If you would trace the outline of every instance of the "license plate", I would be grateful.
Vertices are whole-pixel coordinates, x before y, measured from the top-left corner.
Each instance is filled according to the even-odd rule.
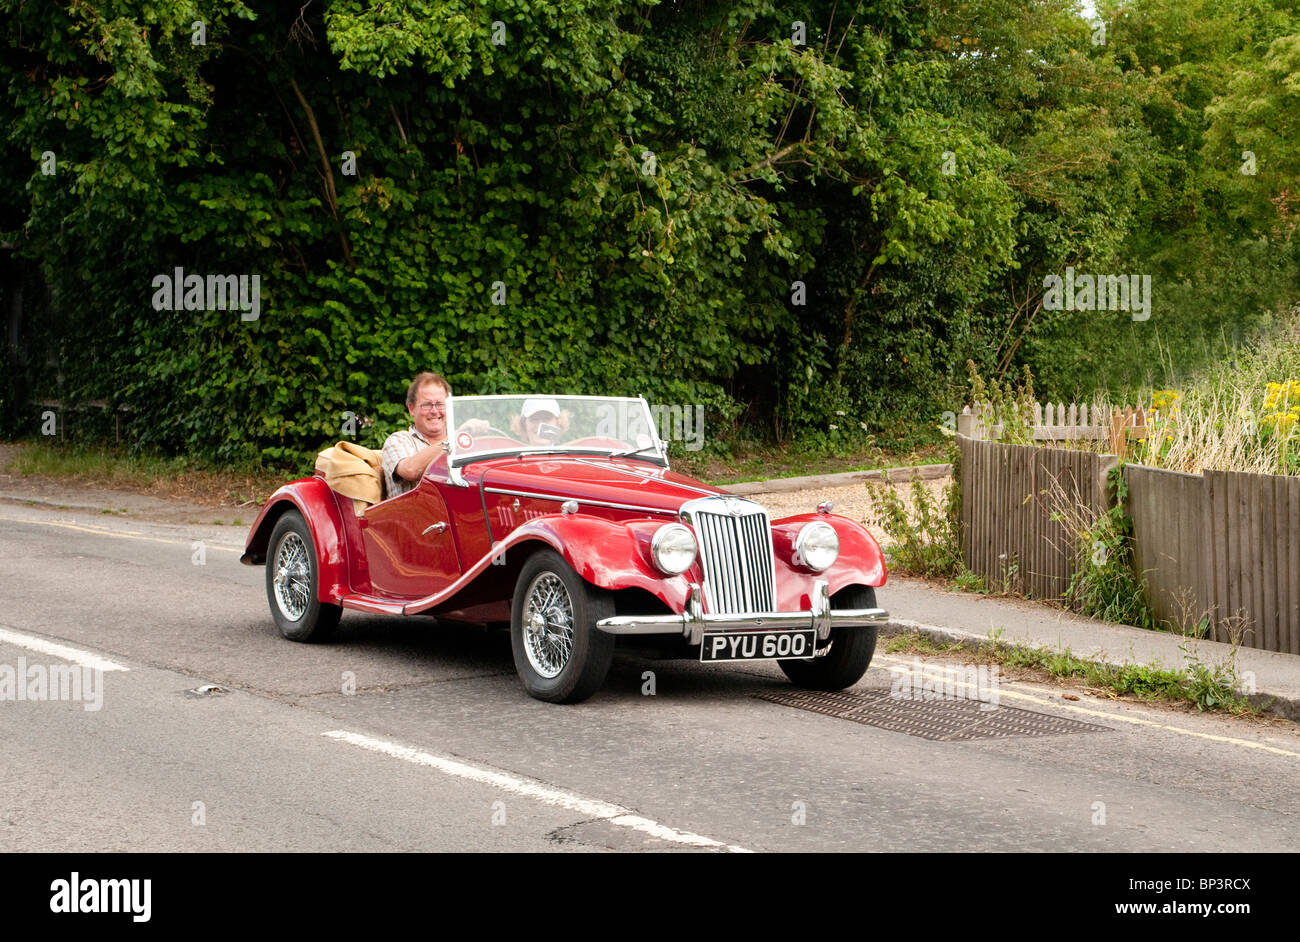
[[[814,656],[816,644],[816,629],[800,630],[727,632],[703,633],[700,660],[707,662],[771,659],[809,658]]]

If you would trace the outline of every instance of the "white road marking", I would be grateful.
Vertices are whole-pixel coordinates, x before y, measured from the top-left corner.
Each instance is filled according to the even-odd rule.
[[[0,641],[72,662],[88,668],[104,671],[130,671],[127,667],[118,664],[96,654],[22,633],[0,626]]]
[[[999,685],[997,697],[1024,700],[1047,706],[1096,717],[1166,730],[1177,734],[1216,741],[1247,748],[1258,749],[1285,756],[1300,758],[1300,752],[1285,749],[1261,742],[1195,731],[1164,723],[1063,703],[1050,690],[1044,689],[1048,697],[1037,696],[1005,689],[1004,685]],[[897,656],[879,655],[875,660],[896,663],[903,668],[911,669],[911,662]],[[960,673],[960,669],[923,661],[926,665],[953,673]],[[954,686],[971,687],[967,683],[954,679]]]
[[[65,522],[50,521],[4,516],[0,516],[0,520],[10,521],[35,525],[65,528],[105,536],[174,545],[189,546],[194,541],[176,540],[139,535],[138,531],[123,531]],[[242,549],[205,541],[205,549],[243,554]]]
[[[439,770],[447,774],[495,787],[590,817],[605,820],[614,825],[633,829],[659,839],[694,847],[713,848],[730,852],[747,853],[752,851],[693,833],[681,831],[636,814],[622,806],[588,798],[550,787],[537,781],[471,765],[460,761],[438,756],[396,743],[342,730],[323,732],[328,737],[376,752]]]

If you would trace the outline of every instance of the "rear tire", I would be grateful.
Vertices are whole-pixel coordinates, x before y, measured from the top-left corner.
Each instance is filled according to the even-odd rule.
[[[806,660],[782,660],[777,663],[793,684],[808,689],[830,691],[845,689],[856,683],[865,675],[873,656],[878,634],[878,626],[873,625],[862,627],[846,627],[832,628],[828,642],[818,649],[818,657]],[[851,586],[840,591],[831,600],[832,609],[863,609],[876,607],[874,588],[862,586]]]
[[[289,640],[300,642],[316,642],[326,640],[333,632],[341,618],[342,607],[320,601],[318,597],[319,575],[317,555],[310,531],[302,515],[296,510],[288,510],[278,519],[272,531],[266,563],[266,585],[272,616],[282,636]]]

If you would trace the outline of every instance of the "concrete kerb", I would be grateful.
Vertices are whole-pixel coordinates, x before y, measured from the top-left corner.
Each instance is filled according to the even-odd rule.
[[[0,491],[0,503],[24,505],[75,512],[85,515],[97,515],[130,517],[148,513],[185,514],[209,519],[213,516],[229,515],[240,508],[212,507],[171,499],[129,492],[90,491],[87,487],[85,494],[72,497],[65,496],[51,498],[29,493]],[[261,507],[252,507],[252,516]]]
[[[893,618],[879,626],[880,636],[887,637],[909,633],[920,633],[936,643],[955,644],[973,652],[979,651],[990,639],[987,634],[981,635],[975,632],[923,623],[906,619]],[[1259,689],[1253,694],[1249,694],[1246,698],[1249,703],[1265,712],[1300,723],[1300,697],[1285,693]],[[1074,658],[1091,663],[1115,663],[1114,659],[1103,657],[1092,657],[1071,652]],[[1253,650],[1243,648],[1239,654]],[[1033,648],[1047,646],[1030,644]],[[1144,629],[1132,629],[1139,632]]]
[[[107,518],[187,525],[208,525],[214,523],[214,518],[229,518],[236,515],[243,517],[245,522],[250,523],[261,506],[239,507],[215,507],[124,491],[114,492],[84,488],[52,497],[39,494],[29,488],[22,490],[0,490],[0,506],[39,508],[76,516],[87,521]]]
[[[720,486],[731,493],[739,496],[807,490],[850,485],[871,480],[879,480],[888,474],[892,483],[908,483],[914,479],[929,480],[946,478],[951,475],[951,464],[934,464],[848,472],[787,478],[780,478]]]

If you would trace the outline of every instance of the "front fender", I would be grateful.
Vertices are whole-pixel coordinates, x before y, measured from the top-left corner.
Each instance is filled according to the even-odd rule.
[[[581,514],[536,518],[513,531],[495,550],[498,556],[512,545],[538,539],[557,550],[584,580],[604,589],[641,588],[656,596],[675,612],[684,611],[691,581],[700,581],[699,561],[682,576],[666,576],[651,561],[650,540],[664,522],[655,520],[613,521]],[[807,610],[811,605],[811,592],[817,579],[826,579],[831,595],[851,585],[884,586],[887,576],[882,550],[867,529],[848,518],[836,515],[810,514],[776,520],[772,526],[778,610]],[[821,574],[792,564],[794,538],[803,525],[814,520],[832,524],[840,538],[841,552],[834,565]]]
[[[783,568],[789,574],[810,581],[814,578],[826,579],[831,595],[850,585],[882,586],[886,584],[887,573],[881,548],[869,531],[851,519],[839,515],[813,513],[779,519],[772,524],[774,550],[779,574]],[[835,529],[840,541],[840,553],[834,564],[823,573],[814,573],[810,570],[793,565],[794,541],[800,529],[808,523],[818,521],[828,523]]]
[[[333,493],[322,478],[314,477],[291,482],[277,489],[269,498],[251,527],[240,562],[249,565],[265,565],[271,533],[276,523],[285,512],[296,509],[305,519],[316,550],[318,573],[318,600],[336,605],[350,590],[344,544],[345,536],[341,514]]]
[[[541,541],[555,549],[584,580],[600,588],[612,590],[640,588],[654,595],[675,611],[683,611],[689,591],[689,582],[685,575],[668,576],[657,569],[650,560],[649,549],[652,536],[665,522],[654,520],[613,521],[580,513],[536,518],[516,528],[495,549],[493,555],[498,557],[511,547],[530,541]]]

